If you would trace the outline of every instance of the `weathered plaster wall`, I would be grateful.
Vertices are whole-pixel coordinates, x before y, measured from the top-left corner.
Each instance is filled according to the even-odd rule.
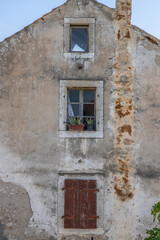
[[[160,53],[158,45],[151,42],[142,35],[141,31],[129,28],[131,36],[124,43],[124,35],[118,36],[118,27],[123,28],[123,24],[117,23],[116,12],[92,0],[78,0],[69,2],[45,16],[15,35],[0,44],[0,143],[0,188],[0,200],[6,197],[7,201],[0,201],[0,235],[2,239],[20,239],[45,240],[63,239],[78,240],[82,239],[137,240],[142,239],[145,229],[151,222],[150,214],[148,210],[157,199],[158,195],[159,169],[158,149],[159,131],[159,99]],[[75,172],[83,175],[89,173],[100,172],[104,177],[104,233],[100,235],[91,234],[78,236],[74,235],[64,236],[59,234],[57,217],[58,211],[57,197],[58,191],[59,172]],[[104,139],[68,139],[59,138],[59,81],[64,79],[81,80],[104,80]],[[64,58],[63,49],[63,29],[64,19],[70,17],[87,17],[96,19],[95,30],[96,34],[95,43],[95,57],[90,59],[74,59]],[[127,118],[120,127],[118,106],[117,97],[117,79],[121,81],[122,87],[119,92],[123,96],[124,86],[128,80],[131,85],[128,98],[133,100],[129,123]],[[130,148],[132,153],[127,166],[117,160],[118,138],[121,131],[122,147],[126,146],[125,151]],[[131,190],[132,194],[125,198],[117,195],[116,180],[120,176],[124,181],[125,189]],[[128,66],[132,68],[120,78],[121,72],[121,67],[116,65],[123,61],[125,52],[127,54],[123,67]],[[7,211],[12,213],[8,219]],[[121,181],[117,189],[121,188]],[[18,231],[14,230],[18,224]],[[126,102],[128,108],[130,103]],[[23,215],[21,215],[23,205]]]
[[[1,112],[1,178],[6,182],[11,182],[22,185],[29,194],[31,207],[33,214],[29,222],[29,227],[25,229],[25,235],[32,239],[37,236],[38,240],[43,232],[48,236],[53,236],[58,240],[57,217],[57,200],[58,170],[72,171],[79,170],[79,171],[102,170],[106,168],[106,172],[109,176],[109,169],[112,164],[113,141],[112,136],[112,130],[106,126],[109,119],[109,109],[106,104],[104,111],[104,133],[105,139],[60,139],[58,131],[59,101],[59,79],[86,79],[95,80],[99,79],[104,81],[104,97],[109,104],[110,82],[112,78],[112,71],[115,54],[115,49],[113,21],[112,16],[113,12],[108,8],[97,3],[93,6],[93,1],[78,2],[74,1],[70,2],[41,19],[14,36],[5,41],[1,45]],[[63,31],[64,17],[87,17],[96,17],[96,50],[94,59],[65,59],[63,53]],[[77,68],[80,63],[84,67],[80,70]]]
[[[158,119],[160,118],[159,108],[160,100],[159,96],[160,82],[159,83],[160,75],[160,66],[157,61],[160,55],[160,41],[144,32],[133,26],[132,35],[132,44],[129,49],[132,53],[132,60],[134,72],[134,82],[133,86],[134,92],[135,116],[135,129],[134,133],[135,145],[135,155],[132,165],[134,171],[136,191],[136,203],[137,215],[141,217],[135,229],[135,230],[140,232],[140,229],[145,231],[146,228],[151,228],[152,222],[152,218],[150,215],[150,210],[153,204],[157,202],[159,197],[160,168],[159,149],[159,144],[160,136]]]

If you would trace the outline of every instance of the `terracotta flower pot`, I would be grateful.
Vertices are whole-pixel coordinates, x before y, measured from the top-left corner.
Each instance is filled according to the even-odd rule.
[[[83,131],[84,129],[84,125],[80,124],[82,125],[73,125],[69,124],[68,127],[69,131]]]

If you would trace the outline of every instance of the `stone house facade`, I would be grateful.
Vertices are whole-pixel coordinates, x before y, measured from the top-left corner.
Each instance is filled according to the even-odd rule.
[[[159,146],[160,134],[160,41],[137,27],[131,25],[131,18],[132,0],[117,0],[115,10],[93,0],[68,0],[65,4],[55,9],[14,35],[0,43],[0,194],[0,240],[7,240],[99,240],[142,240],[145,235],[145,229],[151,227],[152,221],[150,214],[151,206],[158,201],[160,190],[159,186],[160,176]],[[69,121],[78,120],[79,116],[83,122],[84,128],[80,130],[69,130]],[[90,130],[88,120],[93,123]]]

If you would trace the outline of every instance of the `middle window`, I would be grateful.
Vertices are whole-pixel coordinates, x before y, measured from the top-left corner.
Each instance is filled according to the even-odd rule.
[[[95,115],[96,117],[96,112],[95,105],[96,107],[95,100],[95,89],[89,89],[86,88],[82,89],[68,89],[68,102],[67,107],[68,105],[67,113],[68,117],[67,118],[67,130],[75,130],[80,131],[84,130],[88,131],[92,131],[96,130],[96,120]]]

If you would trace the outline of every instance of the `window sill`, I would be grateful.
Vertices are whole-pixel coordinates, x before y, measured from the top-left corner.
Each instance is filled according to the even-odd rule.
[[[82,58],[94,58],[94,53],[85,53],[79,52],[81,53],[75,52],[77,53],[73,52],[68,52],[70,53],[64,53],[64,57],[67,58],[72,58],[76,59],[79,58],[77,59]]]
[[[104,234],[104,230],[103,228],[91,229],[69,229],[59,228],[59,233],[67,235],[80,234],[86,235],[91,234],[102,235]]]
[[[76,132],[70,131],[59,131],[59,137],[64,138],[103,138],[103,131],[82,131],[84,132],[80,131],[74,131]]]

